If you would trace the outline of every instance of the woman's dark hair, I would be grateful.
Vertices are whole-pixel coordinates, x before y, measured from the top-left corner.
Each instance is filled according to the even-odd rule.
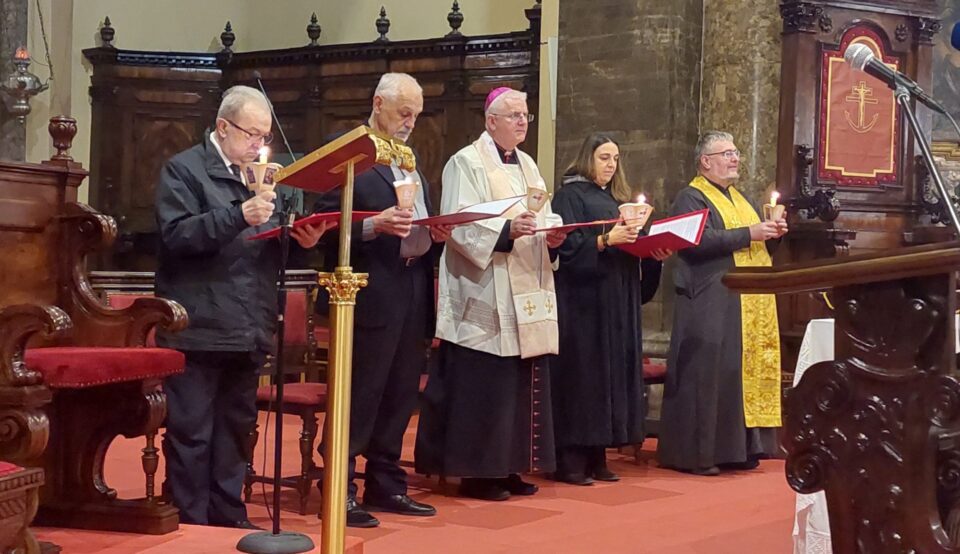
[[[577,174],[596,182],[598,173],[594,160],[594,152],[601,146],[611,142],[619,148],[619,144],[610,136],[604,133],[596,132],[589,135],[582,144],[577,156],[567,169],[565,175]],[[630,202],[632,198],[632,191],[627,181],[620,161],[618,161],[616,171],[608,186],[610,186],[613,197],[622,203]]]

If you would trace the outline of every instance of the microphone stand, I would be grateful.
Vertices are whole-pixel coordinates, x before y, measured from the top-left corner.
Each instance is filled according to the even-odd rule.
[[[898,82],[895,93],[896,102],[901,106],[905,113],[915,139],[920,149],[925,162],[928,167],[930,175],[936,186],[941,199],[944,203],[957,237],[960,238],[960,222],[954,206],[938,169],[934,162],[931,149],[921,131],[919,123],[911,105],[911,93],[902,82]]]
[[[275,439],[273,491],[272,532],[260,531],[246,535],[237,543],[237,550],[250,554],[298,554],[315,550],[315,545],[309,537],[300,533],[280,530],[280,509],[283,413],[284,366],[285,309],[287,297],[286,284],[286,271],[291,229],[292,231],[294,214],[286,205],[281,215],[280,238],[280,265],[278,275],[276,349],[274,380],[276,388],[275,411]]]

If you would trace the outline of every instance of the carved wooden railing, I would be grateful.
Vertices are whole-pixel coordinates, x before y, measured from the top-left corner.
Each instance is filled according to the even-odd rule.
[[[829,289],[835,309],[835,360],[813,364],[787,398],[783,445],[788,453],[786,473],[790,486],[802,494],[825,490],[834,553],[960,553],[960,388],[955,359],[956,270],[960,267],[960,242],[894,250],[881,254],[854,256],[823,262],[768,268],[735,270],[723,278],[728,287],[743,293],[789,293]]]

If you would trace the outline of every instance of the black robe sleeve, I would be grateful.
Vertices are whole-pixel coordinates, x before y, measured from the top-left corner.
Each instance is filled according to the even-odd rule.
[[[581,227],[570,232],[559,249],[560,264],[572,272],[586,276],[596,276],[599,271],[599,257],[600,253],[597,248],[597,237],[603,232],[600,226],[595,227]],[[582,223],[591,220],[587,217],[583,195],[573,186],[565,186],[557,192],[551,202],[552,210],[562,217],[564,224]]]

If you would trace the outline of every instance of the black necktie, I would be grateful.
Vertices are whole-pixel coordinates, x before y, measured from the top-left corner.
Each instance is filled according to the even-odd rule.
[[[229,167],[230,172],[235,176],[239,178],[241,174],[240,171],[240,167],[236,164],[231,164]]]

